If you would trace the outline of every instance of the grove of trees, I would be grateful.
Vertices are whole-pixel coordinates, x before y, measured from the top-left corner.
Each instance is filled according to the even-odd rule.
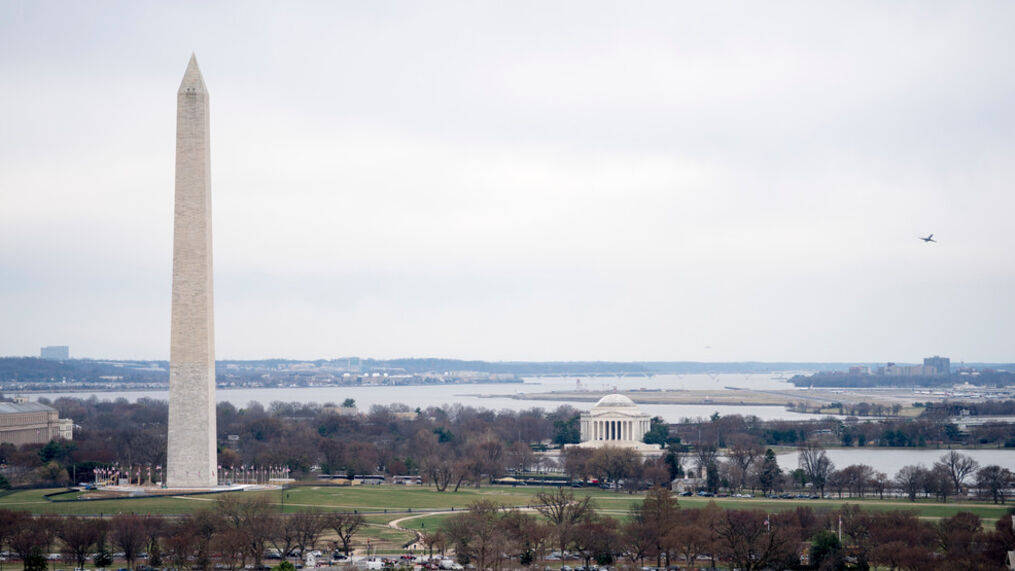
[[[846,568],[933,569],[1001,569],[1008,550],[1015,548],[1012,517],[1006,515],[986,526],[976,514],[964,512],[936,521],[926,521],[907,511],[868,511],[851,504],[836,510],[816,511],[807,506],[778,512],[720,508],[715,502],[696,509],[683,508],[669,490],[656,487],[622,519],[601,512],[587,498],[562,490],[544,499],[549,507],[530,514],[484,501],[473,504],[465,513],[451,517],[439,528],[424,535],[424,543],[441,552],[453,552],[459,562],[483,569],[515,568],[529,565],[551,554],[558,558],[575,557],[585,564],[711,567],[720,566],[737,569],[842,569]]]
[[[137,567],[143,556],[146,567],[181,569],[241,569],[250,563],[258,569],[269,555],[288,561],[316,549],[332,547],[321,539],[327,534],[337,534],[340,539],[335,546],[349,552],[352,539],[365,525],[363,515],[309,510],[290,514],[281,514],[263,499],[241,500],[227,496],[208,508],[180,517],[153,515],[120,514],[107,518],[46,515],[32,515],[27,512],[0,510],[0,549],[7,549],[20,560],[27,571],[46,571],[48,554],[56,552],[79,569],[90,563],[98,567],[109,567],[113,562],[113,553],[119,554],[129,570]]]

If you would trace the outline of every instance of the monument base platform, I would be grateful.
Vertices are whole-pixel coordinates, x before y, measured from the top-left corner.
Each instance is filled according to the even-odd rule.
[[[84,490],[83,499],[96,499],[124,497],[133,497],[173,495],[209,494],[228,492],[249,491],[261,491],[282,489],[282,485],[270,484],[237,484],[233,485],[223,485],[212,487],[166,488],[159,486],[131,485],[118,485],[102,486],[89,490]]]

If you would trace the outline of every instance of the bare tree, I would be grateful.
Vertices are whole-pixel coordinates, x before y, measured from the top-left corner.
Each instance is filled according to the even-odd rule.
[[[74,516],[65,518],[60,522],[55,531],[56,536],[60,539],[63,545],[63,554],[75,562],[77,568],[84,568],[89,556],[99,540],[103,532],[102,528],[106,525],[105,519],[87,520]]]
[[[110,521],[111,538],[114,545],[122,551],[126,560],[128,570],[133,568],[139,554],[147,541],[147,535],[142,517],[134,514],[116,514]]]
[[[929,471],[925,480],[925,489],[933,494],[943,502],[947,502],[947,498],[952,492],[954,488],[954,483],[952,479],[951,474],[947,467],[940,463],[936,463],[933,468]]]
[[[530,565],[542,557],[545,553],[547,544],[551,534],[551,530],[540,517],[522,512],[516,509],[505,512],[500,519],[499,526],[508,541],[508,552],[523,565]]]
[[[564,488],[559,488],[552,492],[539,492],[536,496],[537,503],[536,510],[546,518],[554,529],[554,533],[558,549],[563,554],[571,540],[571,532],[574,525],[589,512],[595,510],[590,496],[576,497],[574,493]]]
[[[247,558],[246,539],[242,530],[232,527],[225,527],[217,532],[211,541],[219,562],[216,566],[223,565],[228,569],[232,570],[245,567]]]
[[[584,481],[591,476],[591,461],[594,451],[588,448],[578,447],[570,447],[563,450],[561,461],[565,474],[572,480]]]
[[[210,509],[203,509],[193,513],[184,521],[192,538],[191,544],[193,565],[205,569],[210,569],[212,565],[212,542],[221,527],[219,515]]]
[[[941,458],[935,465],[941,465],[947,472],[951,479],[954,488],[954,492],[957,496],[962,493],[962,486],[966,478],[977,470],[979,464],[971,457],[952,450],[945,454]]]
[[[624,448],[605,447],[595,450],[590,461],[590,469],[603,481],[619,485],[622,480],[636,477],[641,464],[641,458],[638,453],[630,449]]]
[[[710,530],[696,522],[683,523],[674,528],[670,533],[667,541],[677,552],[681,554],[689,567],[693,567],[697,559],[700,555],[709,551],[714,543],[713,535]]]
[[[299,538],[299,532],[291,516],[283,515],[278,519],[275,531],[269,538],[269,542],[278,552],[280,558],[284,561],[295,554]]]
[[[428,549],[431,557],[435,550],[444,556],[448,543],[448,539],[444,532],[437,530],[434,531],[426,532],[421,533],[421,540]]]
[[[895,477],[896,486],[907,495],[910,501],[915,501],[917,493],[922,489],[924,480],[926,479],[927,470],[921,466],[917,465],[909,465],[902,468],[898,471]]]
[[[193,566],[191,559],[196,552],[198,540],[191,526],[192,520],[188,517],[180,520],[170,527],[163,543],[169,563],[171,568],[179,570],[190,570]]]
[[[233,496],[227,496],[218,501],[218,512],[226,528],[237,532],[229,541],[242,541],[245,554],[253,560],[256,567],[260,568],[264,555],[265,547],[279,531],[280,524],[279,517],[265,498],[261,497],[241,500]]]
[[[884,499],[884,493],[888,488],[890,483],[886,473],[875,471],[870,483],[873,491],[878,495],[879,499]]]
[[[162,568],[162,563],[161,542],[162,536],[166,526],[166,522],[162,517],[150,515],[145,515],[143,529],[145,536],[145,544],[144,548],[148,555],[147,565],[151,567]]]
[[[292,518],[296,532],[297,544],[301,556],[305,556],[309,552],[314,550],[319,542],[320,537],[329,526],[330,522],[326,514],[318,510],[300,511],[293,515]]]
[[[1005,503],[1006,495],[1007,490],[1015,483],[1015,474],[1008,469],[995,465],[991,465],[980,469],[976,474],[976,485],[982,495],[990,497],[993,503]]]
[[[0,509],[0,551],[9,545],[10,541],[15,533],[20,529],[22,520],[28,516],[23,512],[4,509]],[[3,565],[2,559],[0,559],[0,571],[2,571]]]
[[[748,476],[754,464],[765,452],[755,439],[747,436],[739,435],[734,437],[728,453],[731,467],[730,473],[732,477],[730,483],[734,491],[742,489],[746,485]]]
[[[574,546],[577,553],[585,562],[585,568],[589,570],[591,559],[610,554],[619,542],[617,520],[607,516],[602,516],[591,510],[581,520],[576,523],[574,530]]]
[[[834,470],[834,465],[828,457],[823,447],[819,444],[815,442],[810,442],[803,445],[799,448],[798,462],[801,469],[802,469],[813,486],[819,490],[821,495],[824,495],[825,487],[829,476]]]
[[[53,533],[55,526],[54,518],[43,516],[35,516],[20,520],[19,528],[13,534],[9,540],[9,548],[22,560],[24,568],[28,571],[35,569],[44,570],[46,566],[46,561],[43,552],[48,549],[53,539]]]
[[[769,568],[792,552],[794,544],[797,539],[793,530],[784,525],[779,525],[769,520],[772,516],[760,511],[728,509],[724,511],[714,527],[718,546],[723,556],[731,562],[731,567],[746,570],[757,570]]]
[[[351,549],[351,542],[353,537],[365,524],[365,520],[362,515],[351,513],[334,513],[330,515],[328,522],[330,528],[335,531],[341,541],[345,555],[349,556]]]
[[[508,539],[500,527],[500,506],[488,500],[480,500],[471,504],[467,512],[456,515],[445,521],[442,526],[450,541],[454,545],[457,558],[460,563],[473,564],[480,569],[498,569],[505,553],[510,549]]]
[[[698,471],[698,476],[704,478],[708,468],[716,466],[718,455],[718,451],[715,446],[707,445],[698,445],[695,449],[695,464]]]

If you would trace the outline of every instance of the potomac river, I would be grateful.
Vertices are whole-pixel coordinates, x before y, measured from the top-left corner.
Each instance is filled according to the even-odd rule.
[[[216,392],[218,402],[228,402],[241,407],[254,400],[267,407],[273,401],[327,403],[340,403],[347,398],[354,398],[360,410],[366,412],[373,405],[403,404],[413,408],[419,407],[460,405],[498,410],[507,409],[516,411],[534,408],[553,409],[561,405],[570,405],[580,410],[588,410],[595,403],[563,400],[525,400],[523,394],[582,389],[594,391],[649,389],[721,390],[725,387],[764,389],[797,390],[794,386],[776,375],[760,374],[689,375],[670,375],[610,377],[526,377],[523,383],[489,383],[433,385],[285,388],[219,388]],[[717,412],[721,415],[754,415],[764,420],[816,418],[814,415],[786,411],[782,406],[691,405],[681,404],[643,404],[639,407],[650,415],[659,416],[669,422],[677,422],[685,418],[706,418]],[[168,390],[147,390],[143,391],[93,391],[37,393],[32,398],[45,397],[51,399],[60,397],[112,399],[125,398],[132,401],[141,398],[168,399]]]

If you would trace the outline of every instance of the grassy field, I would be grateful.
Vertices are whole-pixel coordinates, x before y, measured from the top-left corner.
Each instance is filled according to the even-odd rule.
[[[316,508],[326,510],[359,511],[369,515],[369,522],[381,524],[419,512],[459,510],[480,499],[489,500],[506,506],[525,507],[535,503],[535,494],[550,488],[485,486],[480,488],[464,488],[457,492],[438,493],[433,488],[384,485],[346,487],[324,486],[297,486],[284,491],[234,492],[228,494],[243,497],[260,496],[287,512]],[[89,501],[50,501],[43,495],[60,490],[22,490],[0,497],[0,508],[29,511],[35,513],[106,515],[120,513],[182,514],[213,506],[216,499],[224,495],[200,495]],[[856,503],[870,510],[914,510],[922,517],[933,518],[948,517],[960,511],[968,511],[989,519],[995,519],[1006,513],[1008,507],[981,503],[938,503],[923,501],[913,503],[897,499],[881,501],[874,499],[775,500],[767,499],[715,498],[721,507],[756,509],[776,511],[808,506],[817,509],[834,509],[845,503]],[[642,495],[587,488],[574,490],[576,494],[592,496],[598,508],[612,515],[624,515],[641,500]],[[679,504],[687,508],[701,508],[709,502],[710,498],[680,497]],[[426,523],[428,527],[442,518],[435,515],[427,518],[406,520],[406,528]],[[59,499],[70,499],[74,495],[61,495]]]

